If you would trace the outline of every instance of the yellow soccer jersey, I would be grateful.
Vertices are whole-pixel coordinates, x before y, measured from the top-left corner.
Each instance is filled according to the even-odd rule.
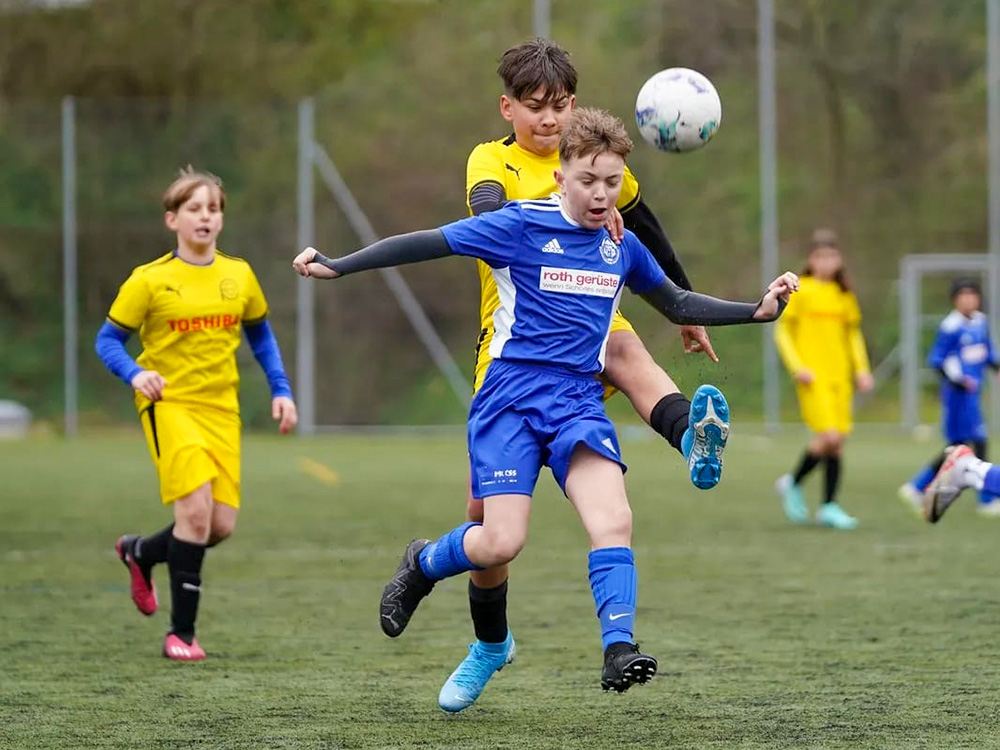
[[[776,324],[775,340],[784,363],[793,374],[805,368],[810,369],[818,382],[849,382],[854,374],[870,372],[870,366],[860,328],[861,315],[856,296],[851,292],[842,290],[835,281],[822,281],[806,275],[801,279],[799,291],[791,296],[788,306]]]
[[[467,182],[466,186],[467,208],[473,213],[468,201],[473,188],[485,182],[502,186],[506,200],[535,199],[547,197],[557,190],[553,171],[559,168],[558,151],[545,158],[521,148],[512,133],[508,138],[480,144],[471,152],[467,164]],[[480,260],[477,264],[481,288],[481,301],[480,316],[483,332],[480,337],[480,347],[488,347],[493,328],[492,317],[499,305],[498,291],[490,267]],[[621,191],[616,206],[623,212],[634,206],[640,198],[639,184],[626,165]]]
[[[186,263],[171,252],[150,263],[137,267],[122,285],[108,315],[110,323],[130,332],[138,329],[143,350],[136,362],[145,369],[157,371],[166,379],[163,401],[201,405],[237,412],[239,376],[235,356],[241,337],[241,324],[261,321],[267,314],[267,304],[262,290],[249,264],[245,261],[218,253],[211,265],[199,266]],[[140,412],[149,404],[149,400],[136,391],[136,402]]]

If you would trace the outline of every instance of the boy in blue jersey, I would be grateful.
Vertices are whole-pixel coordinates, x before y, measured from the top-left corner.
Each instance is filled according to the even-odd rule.
[[[987,450],[987,429],[980,405],[981,390],[988,368],[996,369],[999,364],[991,338],[986,317],[980,310],[981,294],[978,283],[971,279],[958,279],[952,285],[951,296],[954,308],[939,325],[935,340],[927,358],[927,363],[941,374],[940,398],[942,407],[942,431],[947,445],[964,444],[971,447],[977,459],[985,459]],[[900,497],[919,512],[923,503],[923,494],[942,465],[946,455],[944,451],[910,481],[900,488]],[[981,490],[979,509],[983,514],[1000,516],[1000,500],[987,490]]]
[[[615,430],[603,409],[601,373],[610,324],[626,285],[676,324],[720,325],[775,320],[799,280],[789,272],[775,280],[758,303],[734,303],[683,290],[673,284],[635,235],[627,231],[620,246],[609,237],[604,225],[621,189],[625,158],[633,146],[621,121],[601,110],[578,109],[560,138],[560,169],[555,172],[560,193],[546,200],[511,201],[503,208],[431,230],[388,238],[345,258],[330,260],[308,247],[292,263],[300,275],[333,278],[356,271],[462,254],[486,261],[497,283],[500,301],[491,348],[493,360],[471,407],[467,430],[474,495],[484,500],[483,522],[466,522],[435,540],[415,539],[407,545],[401,564],[383,591],[380,608],[382,630],[392,638],[401,634],[418,605],[440,579],[511,562],[525,543],[532,495],[541,467],[546,464],[578,513],[590,540],[589,577],[601,627],[604,652],[601,687],[622,692],[656,674],[656,659],[640,652],[633,639],[637,575],[631,547],[632,515],[625,492],[621,453]],[[467,699],[459,691],[453,704],[438,699],[444,710],[460,711]]]

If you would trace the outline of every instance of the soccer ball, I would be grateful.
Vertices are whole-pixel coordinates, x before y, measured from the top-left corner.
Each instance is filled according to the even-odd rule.
[[[685,68],[670,68],[658,72],[647,80],[638,93],[636,104],[636,121],[642,137],[660,150],[678,152],[692,151],[704,146],[712,137],[720,125],[722,117],[721,101],[715,88],[705,76],[693,70]]]

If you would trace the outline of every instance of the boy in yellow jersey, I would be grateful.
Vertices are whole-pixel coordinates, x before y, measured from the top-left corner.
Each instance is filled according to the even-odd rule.
[[[137,408],[158,476],[162,503],[172,506],[175,522],[152,536],[124,535],[117,540],[116,552],[130,572],[132,599],[141,613],[152,616],[158,605],[151,575],[154,564],[167,562],[171,587],[171,626],[164,640],[163,655],[177,661],[199,661],[206,655],[195,637],[195,622],[200,595],[201,571],[205,550],[232,535],[240,503],[240,429],[236,353],[243,330],[267,377],[272,395],[272,413],[283,435],[294,428],[298,416],[277,343],[266,318],[268,310],[264,294],[248,262],[219,253],[215,242],[223,226],[225,195],[219,178],[187,168],[168,188],[164,197],[166,227],[176,233],[176,249],[150,263],[138,266],[123,284],[96,339],[96,350],[111,372],[134,389]],[[132,359],[124,346],[130,334],[138,330],[143,349],[137,360]]]
[[[856,528],[858,521],[843,510],[836,500],[841,470],[841,458],[844,442],[852,427],[852,380],[860,391],[870,391],[874,385],[864,339],[860,327],[861,315],[857,300],[850,289],[837,237],[831,230],[819,229],[814,232],[805,269],[801,273],[800,291],[795,295],[775,329],[775,339],[780,355],[796,383],[802,417],[814,434],[794,474],[785,474],[777,480],[776,486],[786,516],[794,523],[806,523],[810,518],[800,487],[802,481],[821,461],[826,463],[824,500],[816,515],[816,523],[844,530]]]
[[[478,145],[471,153],[467,165],[467,205],[471,214],[478,215],[501,208],[508,200],[548,198],[557,189],[554,174],[559,168],[559,138],[574,108],[577,74],[567,52],[554,42],[539,38],[506,50],[497,69],[504,86],[499,112],[515,131],[506,138]],[[721,455],[728,433],[728,406],[719,390],[703,385],[688,402],[668,375],[654,361],[628,321],[618,311],[613,320],[607,346],[604,374],[607,398],[619,388],[629,398],[638,414],[688,460],[693,483],[704,490],[715,486],[721,475]],[[440,691],[439,704],[447,711],[459,711],[476,700],[495,671],[513,659],[514,645],[506,621],[507,565],[472,573],[469,589],[470,606],[477,642]],[[616,209],[608,223],[612,236],[620,240],[623,225],[634,233],[650,251],[670,279],[684,290],[692,288],[659,222],[641,198],[638,182],[626,165]],[[494,332],[494,315],[500,304],[497,285],[488,264],[477,260],[481,289],[481,329],[477,349],[474,390],[479,390],[491,361],[490,345]],[[680,329],[686,352],[702,351],[717,361],[704,326],[684,326]],[[483,521],[483,503],[469,491],[467,507],[468,521]],[[557,255],[561,250],[556,243],[547,250]]]

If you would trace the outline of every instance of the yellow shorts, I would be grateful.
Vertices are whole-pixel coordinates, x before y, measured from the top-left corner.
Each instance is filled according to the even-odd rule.
[[[846,434],[852,430],[852,402],[853,390],[849,382],[827,382],[815,381],[809,385],[797,384],[797,391],[802,417],[811,430],[818,433],[834,430]]]
[[[489,365],[492,360],[489,350],[494,331],[492,327],[482,329],[476,346],[476,362],[474,376],[473,393],[477,392],[481,387]],[[633,326],[618,309],[613,317],[610,328],[611,333],[618,331],[627,331],[635,333]],[[602,374],[600,378],[604,386],[604,400],[608,399],[617,392],[617,389],[609,383]]]
[[[186,496],[205,483],[210,481],[213,500],[236,508],[240,508],[240,453],[241,421],[238,414],[208,407],[199,407],[161,402],[153,404],[141,412],[140,419],[160,482],[161,501],[166,505]]]

